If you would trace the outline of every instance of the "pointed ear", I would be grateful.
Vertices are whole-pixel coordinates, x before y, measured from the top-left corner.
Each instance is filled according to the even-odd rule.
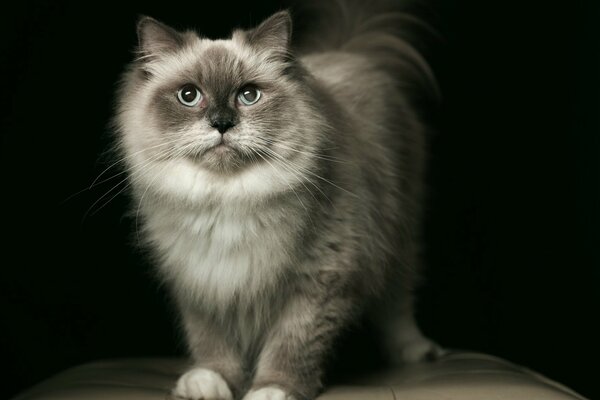
[[[172,28],[148,16],[141,16],[138,21],[137,26],[138,44],[138,48],[143,58],[154,58],[166,53],[174,51],[181,47],[184,43],[183,35]]]
[[[274,14],[261,23],[259,26],[247,33],[247,39],[250,44],[258,48],[274,51],[283,55],[288,53],[291,39],[292,21],[288,11],[281,11]]]

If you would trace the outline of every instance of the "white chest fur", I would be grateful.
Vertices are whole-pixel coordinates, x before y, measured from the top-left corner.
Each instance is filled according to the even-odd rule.
[[[289,248],[292,234],[286,226],[285,216],[271,209],[257,210],[250,210],[242,208],[222,207],[180,210],[155,207],[146,211],[146,227],[152,244],[157,247],[162,259],[161,269],[166,278],[172,281],[183,298],[199,300],[209,306],[224,307],[234,298],[243,301],[250,301],[276,283],[285,266],[289,264]]]

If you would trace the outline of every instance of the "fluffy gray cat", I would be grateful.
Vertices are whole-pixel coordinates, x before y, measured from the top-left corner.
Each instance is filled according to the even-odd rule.
[[[365,9],[336,1],[321,14],[324,25],[313,20],[314,32],[300,47],[291,48],[291,15],[286,11],[278,12],[252,30],[235,30],[228,40],[208,40],[191,31],[179,32],[145,16],[138,23],[139,55],[126,72],[118,95],[117,130],[135,200],[134,205],[146,243],[156,257],[161,277],[173,290],[194,364],[178,381],[172,394],[183,399],[312,400],[320,392],[324,358],[341,330],[365,312],[381,323],[389,353],[399,362],[413,362],[441,352],[439,348],[420,334],[412,314],[412,293],[418,267],[419,222],[425,147],[424,127],[414,110],[413,97],[434,85],[427,65],[402,34],[402,28],[415,21],[403,14],[379,12],[372,2]]]

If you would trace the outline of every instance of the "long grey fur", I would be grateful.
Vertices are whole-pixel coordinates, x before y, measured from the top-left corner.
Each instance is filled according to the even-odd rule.
[[[390,353],[396,362],[414,362],[441,351],[421,335],[412,316],[413,289],[419,270],[420,224],[427,131],[414,108],[414,97],[437,90],[429,67],[411,43],[406,29],[416,21],[386,5],[361,2],[331,1],[322,9],[314,31],[292,48],[290,13],[280,11],[252,30],[236,30],[228,40],[211,41],[191,32],[178,32],[146,16],[140,20],[138,57],[127,69],[119,91],[116,121],[119,143],[133,190],[134,211],[141,221],[144,241],[155,257],[160,277],[169,285],[180,310],[182,325],[194,363],[173,389],[174,396],[189,399],[313,399],[322,388],[323,360],[341,330],[366,311],[381,323]],[[177,96],[185,84],[197,86],[201,99],[196,106],[185,106]],[[239,102],[239,91],[249,87],[261,90],[260,100],[248,107]],[[227,119],[229,130],[219,134],[213,122]]]

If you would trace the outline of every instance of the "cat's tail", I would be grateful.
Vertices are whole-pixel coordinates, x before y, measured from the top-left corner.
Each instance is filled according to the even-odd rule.
[[[400,83],[408,88],[417,84],[419,91],[426,90],[436,98],[440,98],[436,80],[429,65],[417,48],[428,38],[437,37],[436,32],[428,25],[411,12],[415,2],[410,0],[303,0],[294,2],[298,5],[292,7],[292,12],[298,16],[294,42],[299,52],[304,54],[327,51],[339,51],[360,53],[367,56],[381,68],[398,78]]]

